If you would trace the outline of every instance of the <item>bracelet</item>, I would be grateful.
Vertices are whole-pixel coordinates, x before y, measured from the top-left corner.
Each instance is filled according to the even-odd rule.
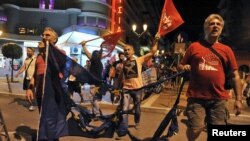
[[[32,90],[34,87],[33,83],[32,85],[31,83],[29,86],[29,90],[30,88]]]

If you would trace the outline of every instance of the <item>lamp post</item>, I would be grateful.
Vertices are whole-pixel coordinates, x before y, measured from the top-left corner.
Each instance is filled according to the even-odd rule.
[[[132,26],[133,33],[134,32],[139,38],[146,32],[148,24],[147,26],[147,24],[143,24],[143,32],[139,33],[136,32],[137,26],[138,25],[134,24]]]

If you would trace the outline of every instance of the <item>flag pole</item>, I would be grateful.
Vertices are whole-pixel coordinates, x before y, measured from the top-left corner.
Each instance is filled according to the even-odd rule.
[[[102,38],[101,36],[99,37],[88,40],[84,41],[86,40],[81,41],[79,44],[85,43],[96,40]]]
[[[124,41],[118,40],[117,44],[121,45],[123,48],[126,46],[126,43],[122,42]]]
[[[101,36],[88,40],[85,41],[84,40],[81,42],[79,43],[82,44],[84,42],[86,43],[92,41],[102,38],[108,35],[111,35],[109,34]]]
[[[96,40],[102,38],[104,36],[99,36],[99,37],[88,40],[85,42],[88,42]]]
[[[97,37],[98,38],[94,38],[86,41],[84,42],[88,42],[96,40],[100,38],[102,38],[109,35],[113,34],[115,34],[108,31],[109,34]]]
[[[39,140],[40,126],[41,118],[42,114],[43,100],[44,96],[45,84],[47,72],[48,64],[49,48],[51,47],[49,47],[50,45],[48,40],[46,40],[45,43],[45,48],[44,46],[45,50],[45,64],[44,73],[42,85],[42,98],[40,110],[39,114],[39,118],[38,127],[39,127],[37,131],[37,138],[35,139]]]

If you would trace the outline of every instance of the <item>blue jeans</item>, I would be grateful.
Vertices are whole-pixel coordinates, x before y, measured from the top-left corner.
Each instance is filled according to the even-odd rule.
[[[135,110],[134,115],[134,122],[137,124],[139,124],[141,115],[141,110],[140,106],[141,102],[142,90],[132,91],[134,90],[124,90],[123,95],[122,102],[123,112],[125,112],[122,116],[122,120],[118,128],[118,136],[120,132],[120,136],[126,135],[128,128],[128,114],[127,112],[129,111],[130,99],[131,98],[133,99],[134,109]]]

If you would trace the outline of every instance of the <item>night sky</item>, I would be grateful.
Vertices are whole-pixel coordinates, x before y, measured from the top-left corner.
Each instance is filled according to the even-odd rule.
[[[220,1],[221,0],[173,0],[174,3],[177,10],[178,10],[184,21],[184,24],[183,24],[174,31],[170,33],[170,34],[166,36],[171,38],[175,36],[175,34],[179,33],[180,32],[184,32],[188,34],[188,38],[190,41],[194,41],[197,40],[202,33],[203,31],[203,24],[205,19],[209,14],[214,13],[218,13],[219,11],[219,9],[217,7]]]

